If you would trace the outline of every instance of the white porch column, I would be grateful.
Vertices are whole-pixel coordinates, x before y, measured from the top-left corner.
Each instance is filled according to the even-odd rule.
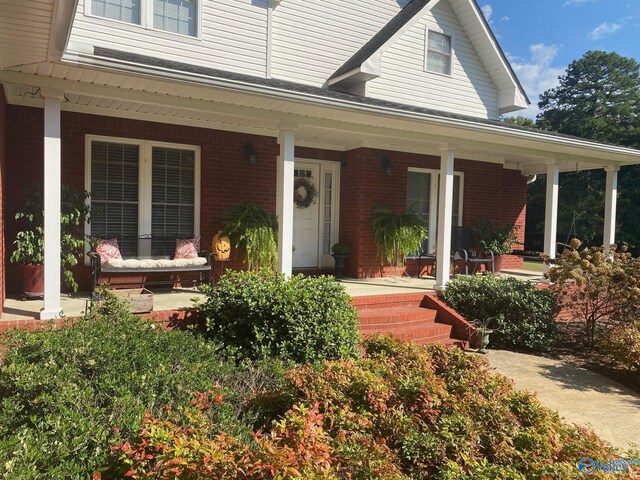
[[[552,259],[556,259],[556,245],[557,231],[558,209],[559,181],[559,164],[554,161],[548,163],[547,168],[547,172],[545,220],[544,253]],[[549,270],[550,266],[545,264],[544,269],[545,273]]]
[[[294,203],[293,196],[295,148],[295,130],[290,127],[280,129],[278,142],[280,146],[280,152],[277,164],[277,195],[276,195],[278,222],[279,227],[278,236],[278,272],[290,277],[292,273],[293,247],[293,225]]]
[[[619,167],[605,167],[606,175],[605,208],[604,229],[603,244],[608,251],[610,245],[615,243],[616,214],[617,204],[617,184]]]
[[[437,256],[436,279],[435,289],[440,290],[444,289],[450,277],[451,236],[452,222],[453,187],[454,181],[454,149],[446,148],[441,151],[440,171],[437,242]]]
[[[61,227],[60,223],[61,207],[61,122],[60,109],[63,92],[53,92],[43,91],[44,103],[44,307],[40,313],[40,319],[50,319],[59,318],[61,314],[60,294],[61,290],[61,270],[60,266],[61,252]]]

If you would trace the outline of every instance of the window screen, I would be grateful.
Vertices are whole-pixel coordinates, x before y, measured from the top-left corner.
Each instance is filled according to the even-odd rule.
[[[443,34],[431,31],[428,31],[427,54],[427,70],[433,72],[451,75],[451,37]]]
[[[94,15],[135,24],[140,24],[140,6],[141,0],[91,0],[91,13]]]
[[[138,196],[139,174],[139,147],[135,145],[112,143],[94,141],[91,145],[91,195],[92,217],[91,228],[92,236],[99,238],[118,238],[121,252],[123,256],[137,256],[137,242],[131,240],[138,236]]]
[[[185,35],[196,36],[196,9],[197,5],[196,0],[153,0],[153,24],[154,28]]]
[[[170,148],[152,147],[152,235],[155,239],[152,243],[152,256],[172,256],[175,249],[175,243],[167,242],[162,237],[177,238],[183,238],[194,237],[194,211],[195,159],[195,151]]]

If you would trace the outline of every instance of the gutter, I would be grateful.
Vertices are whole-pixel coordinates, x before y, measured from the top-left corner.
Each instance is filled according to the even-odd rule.
[[[336,108],[342,108],[365,113],[383,114],[397,118],[421,121],[427,121],[440,126],[451,127],[502,135],[512,138],[537,141],[559,146],[578,147],[597,152],[605,152],[636,157],[640,164],[640,151],[626,147],[599,143],[576,137],[568,138],[541,134],[534,131],[522,130],[458,118],[449,118],[427,113],[412,112],[396,108],[377,105],[367,105],[351,100],[325,97],[307,92],[295,92],[282,88],[265,85],[257,85],[245,81],[230,79],[223,79],[195,73],[179,72],[175,70],[147,65],[121,60],[107,58],[79,52],[68,52],[62,58],[63,62],[104,68],[116,71],[155,76],[174,81],[194,83],[200,85],[206,85],[220,88],[237,90],[248,93],[274,97]]]

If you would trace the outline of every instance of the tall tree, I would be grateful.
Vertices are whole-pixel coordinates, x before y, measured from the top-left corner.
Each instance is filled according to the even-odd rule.
[[[559,86],[546,91],[540,96],[538,123],[541,128],[605,142],[629,146],[640,146],[640,66],[635,59],[624,57],[614,52],[589,51],[580,59],[572,62],[567,69],[566,74],[559,78],[560,82]]]
[[[640,65],[635,59],[624,57],[614,52],[589,51],[581,58],[571,63],[560,80],[559,86],[546,91],[540,97],[537,125],[541,128],[604,142],[640,148]],[[560,189],[559,231],[568,232],[575,217],[576,232],[589,244],[596,244],[602,242],[602,232],[604,205],[604,172],[600,170],[560,174]],[[619,227],[617,238],[636,247],[640,247],[640,193],[640,167],[625,167],[620,171],[619,184],[620,199],[617,219]],[[529,207],[544,204],[544,189],[532,187],[529,192]],[[539,219],[533,217],[526,226],[534,231],[539,230]]]

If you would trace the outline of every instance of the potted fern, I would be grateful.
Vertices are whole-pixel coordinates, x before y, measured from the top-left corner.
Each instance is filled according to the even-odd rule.
[[[495,263],[494,267],[495,273],[500,273],[502,265],[502,256],[511,253],[513,245],[519,243],[514,224],[501,224],[497,222],[480,219],[476,231],[478,243],[482,251],[489,251],[493,253],[495,258]]]
[[[26,200],[23,208],[15,214],[15,218],[21,225],[21,229],[16,235],[14,243],[15,248],[10,258],[11,263],[17,263],[17,273],[22,289],[23,294],[28,297],[42,296],[44,291],[44,206],[41,186],[35,181],[24,193]],[[82,256],[85,244],[87,240],[84,231],[84,222],[90,222],[90,208],[87,201],[90,194],[86,191],[77,189],[68,185],[62,185],[61,198],[62,196],[60,221],[61,227],[61,269],[64,283],[70,290],[77,292],[78,284],[75,279],[73,269],[78,263],[78,259]]]
[[[406,256],[418,251],[423,241],[429,237],[422,218],[418,215],[412,212],[396,213],[386,207],[379,207],[374,210],[371,222],[374,239],[379,257],[396,268],[400,274],[404,271],[404,264]]]
[[[277,262],[278,252],[277,248],[278,222],[276,215],[254,204],[245,203],[236,205],[225,210],[221,214],[221,219],[224,225],[221,236],[229,236],[236,248],[244,248],[246,252],[246,261],[248,269],[254,271],[266,270],[275,271]]]

